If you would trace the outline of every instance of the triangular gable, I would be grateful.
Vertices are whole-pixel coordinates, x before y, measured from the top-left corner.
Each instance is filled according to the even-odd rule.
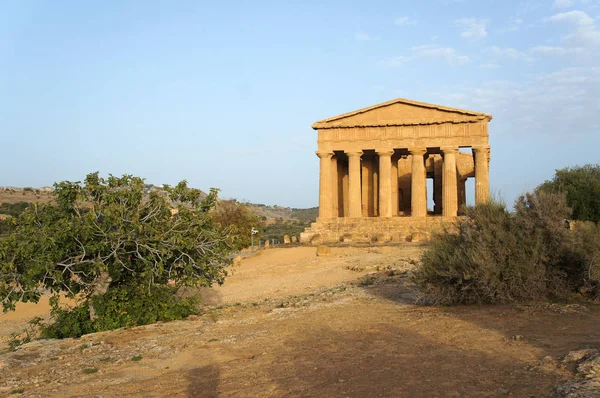
[[[313,124],[313,129],[361,127],[397,126],[408,125],[421,125],[447,123],[469,123],[487,120],[491,120],[492,116],[482,113],[430,104],[400,98],[394,100],[319,121]]]

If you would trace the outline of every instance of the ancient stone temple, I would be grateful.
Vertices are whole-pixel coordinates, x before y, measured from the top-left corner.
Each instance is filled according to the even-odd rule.
[[[490,149],[488,139],[488,123],[493,117],[482,113],[401,99],[387,102],[316,122],[312,127],[318,131],[318,155],[320,163],[319,218],[301,236],[301,241],[308,243],[337,242],[380,242],[424,239],[441,224],[455,219],[466,202],[465,182],[469,178],[475,178],[475,203],[483,203],[489,200],[489,171]],[[432,192],[427,192],[427,178],[433,179]],[[434,205],[428,210],[428,197]]]

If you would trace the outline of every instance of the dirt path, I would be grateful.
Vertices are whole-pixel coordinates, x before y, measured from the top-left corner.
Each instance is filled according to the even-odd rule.
[[[77,340],[41,341],[28,344],[17,351],[0,356],[0,394],[47,397],[214,397],[444,397],[551,396],[553,387],[564,378],[573,377],[569,369],[559,366],[558,359],[572,349],[600,346],[600,308],[594,305],[576,306],[554,305],[437,308],[411,305],[414,292],[403,271],[421,248],[413,246],[372,249],[336,249],[331,257],[315,258],[314,248],[275,249],[245,260],[223,287],[216,289],[211,299],[215,306],[204,315],[188,320],[89,335]],[[370,275],[378,267],[392,269]]]
[[[201,290],[203,301],[210,305],[263,300],[269,298],[303,294],[313,290],[354,280],[366,273],[375,271],[379,267],[397,265],[408,259],[418,259],[423,246],[412,245],[373,248],[332,248],[331,256],[317,257],[315,248],[303,246],[289,248],[264,250],[242,261],[241,265],[233,267],[224,285]]]

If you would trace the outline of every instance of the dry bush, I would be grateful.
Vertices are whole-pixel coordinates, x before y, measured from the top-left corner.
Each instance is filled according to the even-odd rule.
[[[574,290],[580,290],[592,295],[598,295],[600,240],[597,226],[581,228],[572,232],[565,221],[571,215],[563,194],[538,193],[522,195],[515,203],[514,212],[509,212],[503,204],[497,202],[468,208],[466,218],[457,221],[457,230],[447,230],[435,236],[429,249],[424,254],[414,276],[416,282],[421,288],[423,301],[436,304],[498,303],[537,300],[547,298],[565,298]]]

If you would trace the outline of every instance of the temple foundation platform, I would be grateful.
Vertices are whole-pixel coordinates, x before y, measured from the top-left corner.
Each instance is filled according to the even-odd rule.
[[[429,241],[433,233],[441,231],[444,227],[452,229],[457,217],[448,217],[438,216],[418,217],[401,216],[397,217],[370,217],[352,218],[346,217],[327,220],[319,220],[314,223],[299,236],[302,243],[314,245],[340,243],[376,243],[381,244],[395,242],[418,242]]]

